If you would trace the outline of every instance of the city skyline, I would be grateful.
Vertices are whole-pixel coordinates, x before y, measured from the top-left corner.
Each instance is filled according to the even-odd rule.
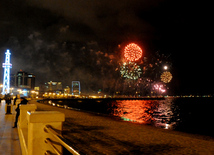
[[[94,83],[100,78],[96,71],[93,72],[93,67],[99,68],[98,64],[107,58],[102,53],[107,54],[109,58],[122,56],[122,49],[118,50],[119,45],[123,46],[131,42],[136,42],[144,50],[143,57],[148,57],[158,51],[167,56],[169,54],[172,62],[172,73],[173,77],[171,85],[172,91],[176,94],[198,94],[209,94],[214,92],[212,82],[213,76],[211,70],[212,63],[210,53],[210,41],[207,39],[209,35],[209,9],[208,4],[195,2],[173,2],[165,0],[155,1],[128,0],[122,1],[82,1],[75,2],[71,1],[57,1],[57,4],[50,1],[19,0],[11,2],[3,0],[0,7],[2,16],[0,18],[0,31],[2,36],[0,40],[0,60],[3,61],[4,57],[4,51],[9,48],[13,54],[11,60],[14,65],[11,72],[21,69],[34,73],[37,77],[38,83],[52,80],[55,81],[64,81],[70,85],[70,82],[74,80],[81,80],[82,86],[93,87]],[[95,49],[88,55],[81,55],[80,48],[84,51],[91,52],[87,49]],[[82,81],[79,77],[94,75],[93,76]],[[87,57],[88,62],[83,64],[82,57]],[[204,8],[205,12],[201,12],[199,8]],[[96,66],[94,65],[95,59],[98,58]],[[2,80],[2,73],[0,73],[0,80]]]

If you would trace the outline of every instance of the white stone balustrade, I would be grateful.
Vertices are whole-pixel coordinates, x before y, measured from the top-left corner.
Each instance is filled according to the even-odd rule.
[[[28,141],[28,126],[27,115],[27,111],[35,111],[37,107],[35,104],[29,104],[25,105],[20,105],[20,114],[18,124],[18,131],[19,137],[22,153],[22,155],[28,155],[28,149],[27,145]]]
[[[36,155],[43,154],[48,150],[52,152],[54,152],[52,148],[48,145],[50,144],[45,143],[46,138],[49,138],[54,141],[54,137],[44,131],[44,127],[47,125],[51,125],[54,129],[58,130],[62,130],[62,122],[65,121],[65,114],[57,111],[36,111],[34,112],[27,112],[28,128],[28,155]],[[59,145],[54,146],[61,152],[62,152],[62,147],[63,146]]]
[[[35,111],[37,107],[36,106],[35,104],[28,104],[26,105],[20,105],[20,113],[18,126],[18,130],[21,147],[22,153],[22,155],[37,155],[44,154],[48,149],[50,152],[54,152],[52,148],[51,148],[49,144],[45,143],[46,138],[49,138],[54,141],[55,139],[48,133],[44,132],[44,127],[47,125],[51,125],[54,129],[58,130],[62,130],[62,122],[65,121],[65,117],[64,113],[61,113],[57,111]],[[61,152],[62,152],[62,146],[60,145],[55,145],[56,148]]]
[[[29,104],[25,105],[20,105],[19,109],[20,107],[20,111],[19,122],[18,120],[19,124],[19,128],[27,128],[28,127],[27,124],[27,111],[35,111],[37,108],[38,107],[34,104]]]

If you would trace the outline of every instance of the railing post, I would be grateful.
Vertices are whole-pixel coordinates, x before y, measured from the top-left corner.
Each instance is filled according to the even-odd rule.
[[[44,127],[47,125],[51,125],[54,129],[61,130],[62,130],[62,122],[65,121],[65,114],[57,111],[36,111],[34,112],[27,112],[28,128],[28,155],[41,155],[48,151],[54,152],[52,148],[47,144],[45,142],[46,138],[51,138],[49,139],[54,140],[54,138],[49,134],[44,131]],[[57,145],[59,146],[56,146],[58,150],[62,152],[62,148],[61,145]]]
[[[19,109],[20,107],[20,111],[19,122],[18,120],[19,124],[19,128],[27,128],[28,127],[27,124],[27,111],[35,111],[37,108],[38,107],[34,104],[29,104],[25,105],[20,105]]]

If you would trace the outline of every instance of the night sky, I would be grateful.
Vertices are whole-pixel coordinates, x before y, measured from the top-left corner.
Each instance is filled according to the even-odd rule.
[[[3,63],[6,49],[10,49],[12,54],[11,61],[13,65],[11,73],[15,73],[21,69],[28,72],[33,72],[36,76],[36,85],[52,80],[62,81],[64,85],[70,85],[72,80],[80,80],[88,91],[99,79],[99,75],[97,75],[95,70],[99,68],[99,64],[106,58],[110,59],[119,55],[118,45],[124,45],[130,42],[135,42],[139,44],[144,51],[144,56],[152,55],[157,51],[165,55],[169,55],[173,65],[171,69],[173,75],[173,79],[170,85],[171,91],[175,94],[210,94],[214,93],[213,88],[213,66],[211,42],[212,37],[211,32],[211,23],[212,21],[210,4],[203,2],[195,2],[164,0],[119,0],[115,1],[111,0],[49,0],[1,0],[0,9],[0,59]],[[101,51],[88,54],[85,52],[92,47]],[[1,82],[3,75],[3,68],[0,77]],[[82,52],[77,51],[82,48]]]

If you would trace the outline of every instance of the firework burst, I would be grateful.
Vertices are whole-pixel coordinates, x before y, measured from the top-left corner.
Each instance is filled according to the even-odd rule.
[[[133,62],[139,60],[142,56],[142,50],[138,45],[134,43],[131,43],[127,45],[124,50],[124,56],[126,60]]]
[[[142,74],[140,66],[139,66],[135,63],[131,62],[127,62],[129,63],[124,62],[123,65],[122,65],[120,70],[121,76],[129,79],[135,80],[139,78],[140,76],[140,74]]]
[[[172,74],[170,72],[166,71],[162,73],[160,79],[161,77],[161,81],[165,83],[169,83],[172,79]]]

